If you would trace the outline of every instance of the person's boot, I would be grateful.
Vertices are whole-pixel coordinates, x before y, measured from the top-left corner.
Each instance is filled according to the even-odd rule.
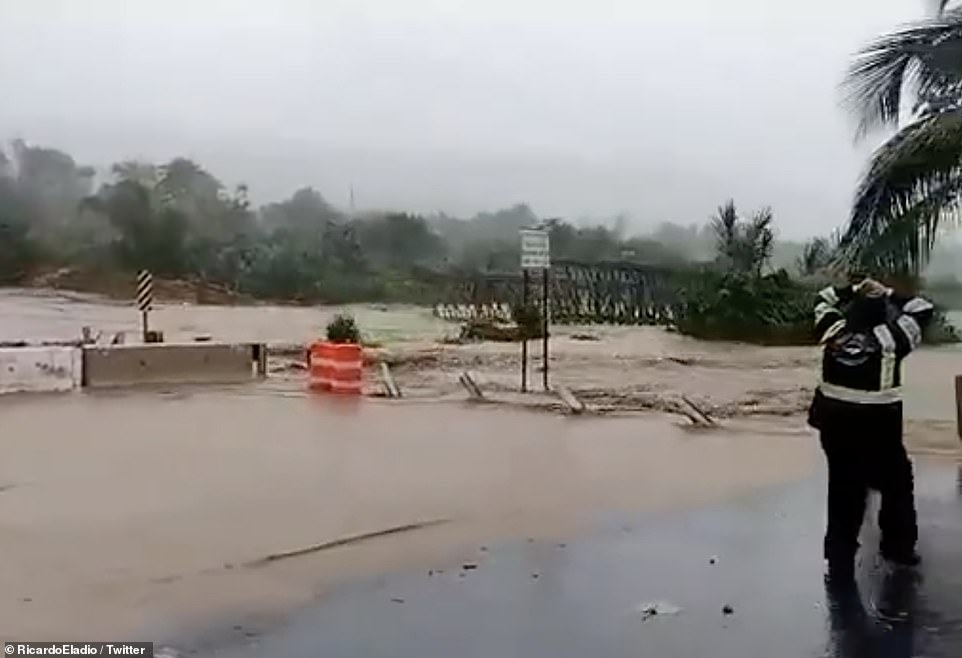
[[[915,549],[897,551],[883,550],[881,554],[884,559],[893,566],[899,568],[914,568],[919,566],[923,560],[920,555]]]

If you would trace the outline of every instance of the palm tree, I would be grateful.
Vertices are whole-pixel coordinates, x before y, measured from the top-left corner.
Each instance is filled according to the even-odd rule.
[[[754,213],[750,220],[744,221],[740,219],[734,201],[731,200],[719,207],[716,216],[711,219],[711,226],[716,238],[716,246],[720,261],[724,268],[731,272],[760,276],[764,266],[771,258],[774,246],[773,215],[771,208],[764,208]]]
[[[940,229],[962,219],[962,7],[949,7],[951,0],[936,0],[937,14],[878,38],[858,53],[846,79],[847,99],[859,119],[858,136],[863,137],[874,129],[893,126],[898,131],[874,153],[857,190],[849,222],[840,241],[840,255],[847,264],[884,272],[917,274],[926,263]]]

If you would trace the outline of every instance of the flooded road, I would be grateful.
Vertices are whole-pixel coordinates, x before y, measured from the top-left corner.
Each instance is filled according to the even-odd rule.
[[[653,510],[672,511],[716,503],[760,487],[807,478],[822,462],[801,414],[810,397],[818,357],[815,349],[700,343],[653,327],[557,327],[552,343],[551,380],[575,389],[595,410],[619,412],[609,417],[568,418],[501,405],[436,404],[437,399],[464,399],[456,374],[470,368],[493,397],[518,396],[517,344],[442,344],[458,327],[434,319],[425,308],[350,306],[367,338],[382,342],[407,401],[333,400],[306,395],[303,371],[281,372],[264,382],[241,387],[181,388],[0,398],[0,539],[6,560],[0,561],[0,640],[30,637],[101,640],[105,637],[177,637],[226,619],[284,617],[348,580],[408,568],[447,568],[475,555],[478,546],[492,541],[577,536],[604,518]],[[175,341],[206,333],[216,339],[302,345],[317,337],[336,309],[164,306],[154,314],[154,324]],[[86,324],[101,332],[137,331],[137,316],[131,307],[51,294],[0,291],[0,340],[74,340]],[[923,349],[908,362],[907,441],[914,452],[957,456],[953,378],[962,371],[962,348]],[[661,411],[681,394],[689,396],[725,422],[718,431],[694,432]],[[442,522],[425,528],[254,567],[247,566],[267,556],[422,522]]]
[[[813,348],[766,348],[734,343],[708,343],[673,334],[656,327],[552,327],[550,370],[552,384],[568,386],[593,408],[601,412],[674,411],[678,397],[685,395],[718,418],[765,416],[791,420],[805,413],[818,373],[818,351]],[[354,314],[367,341],[384,346],[375,355],[388,361],[406,397],[416,399],[463,398],[457,378],[464,369],[473,371],[486,390],[509,395],[519,388],[519,347],[515,344],[483,343],[451,344],[450,339],[458,334],[459,326],[436,319],[428,308],[360,305],[340,309],[267,306],[226,307],[185,305],[161,305],[152,316],[152,326],[163,331],[169,341],[189,341],[201,335],[224,341],[263,342],[283,347],[305,345],[322,335],[327,321],[341,309]],[[107,337],[125,330],[129,340],[136,340],[139,318],[133,307],[87,296],[65,296],[61,293],[0,289],[0,341],[76,339],[85,325]],[[954,377],[962,372],[962,347],[924,348],[907,360],[905,390],[908,442],[917,451],[951,452],[959,448],[955,427]],[[272,364],[275,387],[297,392],[303,388],[303,371],[288,370],[289,362]],[[538,390],[542,363],[539,345],[533,345],[530,379]],[[371,368],[368,391],[381,388]]]
[[[5,559],[0,562],[0,637],[99,638],[125,633],[151,637],[219,615],[284,609],[309,601],[330,584],[358,575],[404,566],[457,560],[459,548],[502,537],[543,536],[575,530],[598,515],[625,510],[682,507],[809,474],[816,463],[813,443],[805,433],[740,430],[695,435],[662,416],[581,420],[493,408],[321,400],[259,391],[256,386],[236,390],[39,397],[0,400],[0,537]],[[448,523],[352,548],[322,552],[256,569],[242,566],[268,555],[395,526],[440,519]]]
[[[956,658],[962,654],[962,520],[957,468],[935,461],[921,465],[919,495],[921,546],[926,561],[919,575],[889,570],[876,556],[877,530],[871,525],[864,535],[857,590],[831,590],[822,583],[820,518],[825,483],[821,478],[775,487],[700,509],[614,519],[588,536],[571,542],[510,542],[472,556],[476,569],[456,568],[441,574],[410,570],[344,587],[277,627],[254,621],[206,638],[181,638],[178,646],[200,655],[228,658],[448,658],[526,658],[906,658]]]

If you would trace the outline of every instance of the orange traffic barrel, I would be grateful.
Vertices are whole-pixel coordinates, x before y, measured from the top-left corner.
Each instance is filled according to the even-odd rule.
[[[362,377],[363,369],[362,350],[360,345],[351,343],[330,343],[328,347],[331,363],[331,392],[336,393],[358,395],[362,394]]]
[[[311,390],[358,395],[362,393],[362,351],[360,345],[335,343],[324,341],[317,341],[310,346],[309,357],[309,386]]]
[[[327,391],[331,390],[331,364],[329,354],[329,343],[318,341],[311,344],[308,353],[309,377],[309,389],[317,391]]]

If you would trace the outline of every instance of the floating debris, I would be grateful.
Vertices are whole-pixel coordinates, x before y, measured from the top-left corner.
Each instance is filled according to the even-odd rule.
[[[680,613],[682,609],[680,607],[669,602],[661,601],[643,603],[635,607],[634,611],[641,614],[644,622],[656,616],[667,616],[676,615]]]

